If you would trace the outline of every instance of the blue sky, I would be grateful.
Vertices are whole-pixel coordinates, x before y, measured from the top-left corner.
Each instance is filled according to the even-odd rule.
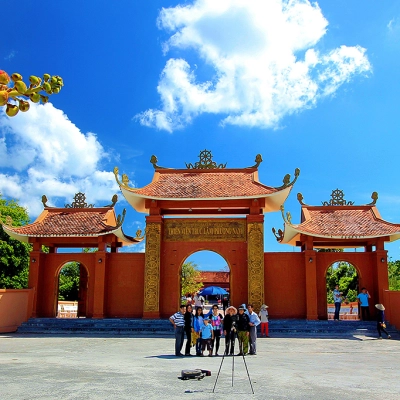
[[[144,228],[144,215],[137,213],[123,200],[111,170],[116,166],[129,176],[133,185],[142,187],[151,181],[154,172],[149,157],[156,155],[161,166],[184,169],[186,162],[195,162],[201,149],[211,149],[215,161],[237,168],[253,165],[256,154],[261,153],[264,160],[259,169],[260,182],[279,187],[285,174],[300,168],[301,174],[285,206],[295,222],[299,221],[300,207],[295,194],[302,192],[306,204],[316,204],[329,199],[333,189],[343,189],[346,199],[359,204],[369,204],[372,191],[379,192],[378,208],[383,218],[400,224],[400,178],[397,168],[399,143],[398,124],[400,88],[400,2],[380,2],[369,0],[324,0],[314,4],[307,1],[205,0],[199,1],[123,0],[111,3],[99,0],[65,2],[25,2],[19,7],[18,24],[10,15],[2,21],[8,36],[0,44],[1,70],[20,73],[25,77],[46,73],[63,76],[65,86],[59,94],[51,96],[51,104],[33,106],[29,112],[10,119],[0,110],[0,191],[6,198],[15,198],[28,208],[32,221],[42,210],[41,195],[46,194],[51,205],[60,206],[70,202],[77,191],[85,192],[89,203],[106,206],[114,193],[119,193],[118,212],[128,208],[124,229],[128,235]],[[277,244],[270,228],[283,228],[281,213],[265,215],[265,251],[292,251],[297,249]],[[204,268],[219,267],[222,262],[204,256],[193,259]],[[385,245],[393,259],[400,259],[400,242]],[[144,251],[137,246],[127,251]]]

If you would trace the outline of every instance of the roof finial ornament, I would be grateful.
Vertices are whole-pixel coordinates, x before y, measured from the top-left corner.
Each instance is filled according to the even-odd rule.
[[[185,163],[187,168],[190,169],[222,169],[226,168],[227,163],[217,165],[217,163],[213,161],[213,157],[211,151],[206,149],[202,151],[201,151],[198,157],[199,157],[199,161],[194,164],[190,163]]]
[[[304,199],[302,193],[299,192],[297,195],[297,199],[301,205],[304,205],[302,206],[306,205],[303,201]]]
[[[124,221],[126,213],[126,209],[123,209],[122,216],[121,218],[121,215],[118,215],[117,219],[116,223],[117,221],[117,227],[121,227]]]
[[[258,168],[262,161],[263,161],[262,156],[261,154],[257,154],[255,160],[256,164],[250,167],[247,168]]]
[[[86,201],[86,197],[84,193],[80,192],[78,193],[76,193],[74,197],[74,201],[70,204],[65,204],[65,208],[92,208],[95,206],[92,204],[87,204]]]
[[[114,194],[111,200],[112,202],[113,203],[105,206],[103,207],[110,207],[110,208],[115,206],[118,200],[118,198],[117,194]]]
[[[12,226],[13,224],[13,220],[11,216],[7,215],[5,219],[6,225],[8,226]]]
[[[167,169],[164,167],[160,167],[162,166],[157,165],[158,160],[156,156],[154,155],[152,155],[150,160],[150,163],[154,164],[153,165],[154,169]]]
[[[344,194],[343,190],[335,189],[337,190],[333,190],[331,196],[331,200],[322,202],[323,207],[324,206],[339,206],[354,205],[354,201],[346,201],[344,198]]]
[[[115,178],[119,186],[128,186],[129,180],[128,175],[126,174],[122,174],[122,182],[118,179],[119,171],[118,167],[114,167],[113,173],[114,171]]]
[[[290,178],[291,178],[290,174],[286,174],[284,178],[283,179],[283,185],[279,187],[277,187],[274,189],[280,190],[295,185],[293,184],[297,181],[299,174],[300,176],[300,169],[298,168],[296,168],[294,173],[295,177],[292,182],[290,182]]]
[[[291,216],[290,212],[287,212],[285,217],[284,210],[284,205],[281,205],[280,208],[284,222],[290,224],[291,224]]]
[[[46,196],[47,195],[42,195],[42,199],[41,200],[43,204],[43,205],[45,208],[49,206],[46,204],[48,200]]]
[[[277,232],[276,232],[275,228],[272,228],[272,231],[278,242],[282,241],[284,234],[282,230],[280,229],[279,228]]]
[[[142,234],[142,230],[140,229],[139,228],[136,232],[136,235],[135,240],[143,240],[145,236],[145,232],[144,234]]]
[[[366,205],[369,205],[371,206],[375,205],[378,199],[378,194],[377,192],[373,192],[371,196],[371,198],[374,200],[370,203]]]

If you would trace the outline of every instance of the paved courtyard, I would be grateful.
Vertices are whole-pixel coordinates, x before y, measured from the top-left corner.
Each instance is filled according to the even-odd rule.
[[[234,357],[234,384],[232,388],[232,357],[225,357],[214,394],[212,392],[222,357],[190,357],[178,358],[173,356],[174,342],[172,338],[147,337],[143,338],[124,337],[66,336],[27,336],[2,334],[0,338],[0,399],[30,399],[187,399],[222,399],[247,397],[257,399],[386,399],[400,399],[400,340],[377,340],[371,337],[360,336],[349,339],[313,339],[279,338],[258,339],[258,355],[245,358],[255,394],[252,395],[249,380],[242,357]],[[213,375],[200,381],[183,381],[178,379],[181,370],[194,368],[209,369]]]

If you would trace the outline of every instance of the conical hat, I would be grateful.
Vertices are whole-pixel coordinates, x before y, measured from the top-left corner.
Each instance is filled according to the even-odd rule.
[[[381,304],[376,304],[375,307],[379,310],[384,311],[385,309],[385,307]]]

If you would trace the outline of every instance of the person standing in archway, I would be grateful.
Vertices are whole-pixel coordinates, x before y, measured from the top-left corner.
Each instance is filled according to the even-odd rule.
[[[361,311],[361,319],[367,322],[370,318],[369,307],[369,300],[371,297],[369,293],[365,287],[361,288],[361,293],[357,296],[359,304]]]
[[[339,285],[335,285],[335,289],[333,291],[333,295],[335,308],[334,319],[335,321],[339,321],[340,320],[339,315],[340,317],[340,312],[342,301],[342,294],[343,294],[339,289]]]

